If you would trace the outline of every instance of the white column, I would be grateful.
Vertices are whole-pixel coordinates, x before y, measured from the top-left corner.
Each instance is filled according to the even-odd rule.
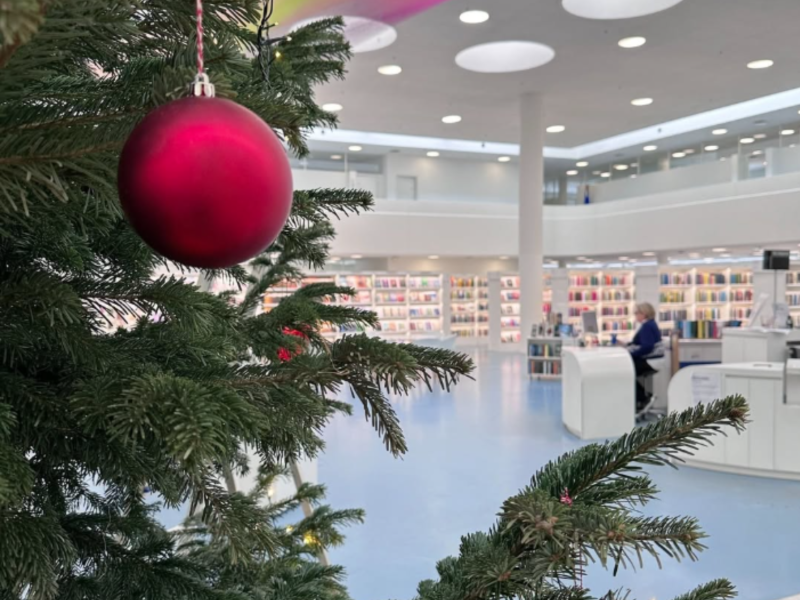
[[[519,260],[521,307],[521,332],[523,341],[529,337],[532,326],[539,323],[542,318],[543,290],[543,205],[544,163],[543,154],[545,127],[543,115],[543,100],[540,94],[524,94],[521,98],[521,125],[520,170],[519,229]]]

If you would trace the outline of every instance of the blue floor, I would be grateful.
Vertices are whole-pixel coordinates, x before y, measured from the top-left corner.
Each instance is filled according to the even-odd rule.
[[[524,356],[483,353],[476,354],[476,381],[462,382],[452,394],[423,392],[395,402],[411,450],[403,460],[394,460],[361,415],[337,419],[326,432],[327,449],[319,464],[319,476],[328,487],[328,502],[336,508],[361,507],[367,511],[367,523],[350,529],[344,546],[331,552],[331,560],[348,568],[348,585],[355,600],[412,599],[418,581],[435,576],[435,561],[456,552],[461,534],[490,527],[502,501],[526,484],[531,474],[548,460],[579,446],[579,442],[563,430],[560,419],[560,383],[528,381]],[[800,572],[797,549],[800,538],[800,484],[708,472],[686,468],[681,470],[656,469],[652,475],[663,493],[647,509],[651,514],[697,516],[710,538],[698,563],[665,562],[663,571],[650,559],[641,572],[622,572],[617,578],[600,569],[593,569],[584,583],[597,596],[611,589],[630,588],[638,600],[667,600],[718,576],[730,578],[746,600],[773,600],[800,593]]]

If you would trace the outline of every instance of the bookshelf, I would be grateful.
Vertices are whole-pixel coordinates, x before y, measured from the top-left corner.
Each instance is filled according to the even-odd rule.
[[[562,349],[564,345],[575,345],[575,338],[568,338],[548,336],[538,336],[528,338],[528,369],[529,377],[541,380],[560,380],[562,372]]]
[[[633,315],[635,304],[635,273],[631,270],[569,270],[568,306],[567,322],[580,328],[582,312],[596,311],[601,338],[610,338],[612,334],[623,335],[632,333],[635,328]]]
[[[500,339],[502,344],[512,344],[521,342],[522,338],[521,330],[520,279],[518,275],[514,274],[503,274],[500,278],[500,330]]]
[[[477,339],[484,339],[488,337],[489,321],[489,306],[488,283],[487,278],[470,275],[455,275],[450,277],[450,331],[460,338]]]
[[[752,310],[754,294],[752,268],[744,267],[718,268],[720,267],[664,268],[660,273],[660,286],[658,318],[659,325],[666,331],[679,330],[685,339],[719,339],[723,326],[732,321],[744,321],[748,319]]]
[[[800,271],[790,271],[786,273],[786,302],[789,307],[790,315],[795,326],[800,328]]]

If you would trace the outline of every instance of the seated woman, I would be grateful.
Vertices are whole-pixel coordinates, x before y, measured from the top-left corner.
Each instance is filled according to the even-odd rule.
[[[648,363],[646,359],[659,357],[664,355],[661,332],[655,320],[655,310],[651,304],[644,302],[637,305],[635,309],[635,319],[640,324],[628,348],[633,359],[637,378],[636,391],[636,408],[637,412],[645,408],[649,400],[645,389],[638,377],[656,372]]]

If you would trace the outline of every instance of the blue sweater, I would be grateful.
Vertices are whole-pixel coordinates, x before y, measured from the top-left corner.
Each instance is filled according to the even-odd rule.
[[[633,339],[631,346],[631,355],[634,357],[645,357],[651,354],[655,348],[656,344],[660,342],[662,338],[660,330],[657,324],[654,320],[648,320],[643,322]]]

